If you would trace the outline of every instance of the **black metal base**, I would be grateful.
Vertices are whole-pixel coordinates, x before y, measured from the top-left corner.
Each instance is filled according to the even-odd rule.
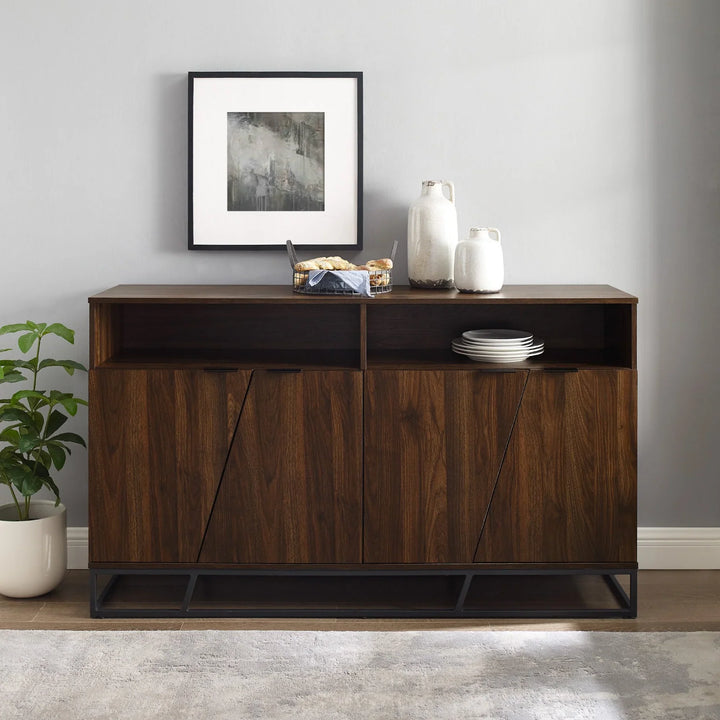
[[[637,569],[498,569],[316,570],[153,569],[92,568],[90,572],[91,589],[90,612],[92,618],[292,617],[375,618],[633,618],[637,616]],[[617,577],[627,577],[627,592]]]

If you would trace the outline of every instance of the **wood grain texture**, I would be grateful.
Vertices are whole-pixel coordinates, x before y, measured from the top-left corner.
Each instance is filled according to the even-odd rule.
[[[604,369],[552,375],[541,371],[531,372],[475,559],[479,562],[636,562],[636,371]]]
[[[116,370],[98,369],[90,372],[89,497],[90,558],[93,562],[194,562],[197,557],[238,414],[238,408],[250,379],[250,372],[211,373],[195,370]]]
[[[365,406],[365,512],[364,563],[471,563],[527,373],[523,371],[509,373],[371,370],[366,373]]]
[[[478,561],[496,564],[630,565],[635,562],[636,373],[636,297],[607,286],[544,286],[506,286],[500,294],[481,296],[395,287],[392,293],[374,298],[302,296],[283,286],[120,286],[90,298],[91,364],[90,391],[90,494],[91,562],[102,564],[249,566],[315,565],[349,567],[365,561],[370,566],[466,564]],[[545,355],[516,365],[515,375],[484,372],[497,368],[452,354],[449,340],[470,327],[515,327],[532,331],[545,341]],[[499,463],[526,378],[528,385],[497,485]],[[227,469],[210,522],[210,513],[226,459]],[[580,368],[578,373],[552,375],[566,366]],[[495,493],[483,532],[483,521],[494,487]],[[266,368],[299,370],[286,375]]]
[[[94,368],[107,361],[117,354],[121,348],[121,338],[122,324],[121,319],[123,306],[119,304],[90,304],[89,328],[90,356],[90,368]]]
[[[215,305],[187,305],[181,308],[171,304],[152,305],[128,305],[125,311],[123,323],[124,338],[123,347],[129,351],[143,351],[159,347],[168,351],[182,351],[189,348],[202,349],[205,353],[250,350],[266,350],[281,351],[309,349],[359,349],[360,342],[359,308],[332,304],[318,304],[314,306],[288,304],[284,306],[269,304],[264,306],[235,304]],[[312,328],[322,328],[323,332],[307,332]]]
[[[255,371],[198,562],[255,563],[357,563],[361,561],[362,515],[362,373],[349,371],[305,372],[288,373]]]
[[[428,290],[412,289],[407,286],[394,285],[392,292],[370,298],[355,296],[311,296],[294,293],[289,285],[119,285],[90,297],[90,303],[122,302],[127,303],[176,303],[180,304],[219,303],[285,303],[314,305],[321,304],[373,303],[371,304],[417,303],[433,305],[445,303],[472,305],[491,305],[521,303],[561,304],[578,302],[627,303],[637,303],[636,297],[608,285],[505,285],[500,293],[482,295],[466,294],[453,290]]]

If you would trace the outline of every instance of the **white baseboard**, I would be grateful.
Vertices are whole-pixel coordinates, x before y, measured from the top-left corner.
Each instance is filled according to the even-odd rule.
[[[88,527],[67,527],[67,555],[68,569],[87,569],[89,556],[88,545]]]
[[[638,529],[638,562],[640,569],[720,569],[720,527],[714,528],[643,527]],[[88,565],[88,527],[71,527],[67,529],[68,549],[68,569],[86,569]]]
[[[638,563],[640,569],[720,569],[720,527],[693,527],[689,528],[673,527],[640,527],[638,531]]]

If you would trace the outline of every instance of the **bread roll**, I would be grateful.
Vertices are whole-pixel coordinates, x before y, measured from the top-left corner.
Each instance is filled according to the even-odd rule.
[[[327,269],[340,270],[345,270],[349,269],[350,263],[342,257],[336,256],[328,257],[323,259],[333,267]]]
[[[318,263],[314,260],[307,261],[299,262],[294,265],[294,270],[299,271],[303,271],[316,270],[320,269]]]
[[[392,269],[393,265],[393,261],[389,258],[381,258],[383,259],[372,260],[367,262],[367,266],[371,268],[375,268],[387,270]]]

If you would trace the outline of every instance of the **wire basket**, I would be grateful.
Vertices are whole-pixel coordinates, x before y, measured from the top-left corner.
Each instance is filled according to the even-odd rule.
[[[311,271],[300,271],[293,269],[299,261],[292,243],[289,239],[286,244],[291,267],[293,271],[293,291],[302,294],[333,295],[357,295],[361,294],[350,288],[322,289],[306,286]],[[370,289],[371,294],[380,294],[392,292],[392,270],[376,268],[369,271]],[[398,241],[396,240],[393,244],[389,258],[394,262]],[[345,271],[338,270],[333,272],[340,274]]]

